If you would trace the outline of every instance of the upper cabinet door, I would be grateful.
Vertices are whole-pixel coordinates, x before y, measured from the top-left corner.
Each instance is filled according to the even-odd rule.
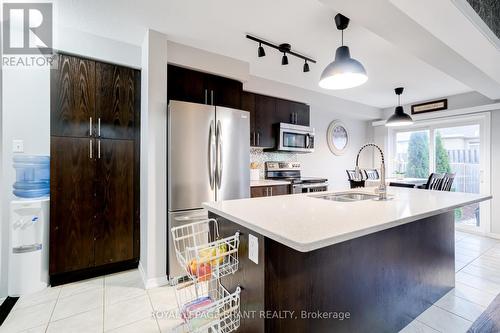
[[[255,94],[255,122],[256,142],[254,146],[271,148],[275,146],[275,140],[273,128],[273,124],[277,123],[276,110],[276,98]]]
[[[167,80],[168,99],[173,100],[184,101],[202,104],[209,104],[210,96],[208,89],[206,87],[206,81],[205,74],[203,73],[187,69],[172,65],[168,65]]]
[[[140,73],[133,69],[123,67],[104,63],[96,63],[96,70],[97,93],[96,100],[96,131],[95,135],[98,137],[120,139],[134,139],[135,113],[140,106],[138,105],[140,93],[139,80]]]
[[[295,111],[292,106],[293,102],[286,100],[280,99],[276,99],[276,122],[284,123],[288,123],[295,124]]]
[[[52,70],[51,77],[51,135],[56,136],[87,137],[94,131],[96,118],[95,113],[95,62],[90,60],[82,59],[66,55],[60,54],[57,57],[57,69]]]
[[[291,102],[292,104],[292,108],[295,113],[295,120],[297,125],[308,126],[310,126],[310,109],[309,105],[297,102]]]
[[[207,88],[209,89],[210,95],[209,103],[208,104],[225,107],[236,109],[241,109],[241,96],[243,87],[241,82],[234,80],[221,77],[213,75],[207,75]]]
[[[241,99],[241,108],[242,110],[250,112],[250,142],[251,146],[255,146],[256,144],[255,121],[255,94],[254,94],[250,92],[245,92],[245,90],[242,94]]]

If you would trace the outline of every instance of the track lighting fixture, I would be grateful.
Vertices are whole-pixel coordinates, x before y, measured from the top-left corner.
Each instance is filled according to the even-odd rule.
[[[261,43],[259,43],[258,53],[258,57],[264,57],[266,55],[265,52],[264,48],[263,48]]]
[[[288,58],[286,54],[287,53],[283,53],[283,55],[281,63],[283,65],[288,65],[289,61],[288,63]]]
[[[319,81],[319,86],[326,89],[331,89],[333,90],[350,88],[358,86],[369,80],[365,69],[361,63],[350,56],[350,51],[348,47],[344,46],[343,37],[343,32],[348,26],[350,19],[339,13],[335,17],[335,22],[338,30],[341,30],[342,38],[342,45],[337,48],[334,61],[329,64],[324,70]]]
[[[281,65],[288,65],[289,63],[288,55],[292,55],[305,61],[303,68],[303,72],[309,72],[310,70],[308,62],[313,63],[317,62],[313,59],[291,50],[291,45],[287,43],[277,45],[267,41],[251,35],[246,35],[246,39],[247,38],[256,42],[259,43],[258,52],[258,57],[262,57],[266,56],[265,49],[264,51],[263,45],[273,48],[277,50],[283,54],[281,61]]]
[[[308,72],[310,71],[309,67],[309,63],[308,65],[307,60],[305,60],[305,62],[303,66],[303,72]]]
[[[401,93],[402,95],[404,88],[402,87],[398,87],[400,88],[395,88],[395,92],[398,97],[398,105],[395,110],[395,112],[391,117],[390,116],[386,122],[385,126],[389,127],[404,126],[410,125],[413,124],[413,120],[411,116],[405,113],[404,110],[403,106],[401,106]]]

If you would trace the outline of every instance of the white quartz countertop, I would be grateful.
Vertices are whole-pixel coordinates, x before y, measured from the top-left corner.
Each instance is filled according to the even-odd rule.
[[[274,240],[301,252],[307,252],[366,235],[448,211],[467,205],[491,199],[490,195],[435,191],[405,188],[389,187],[388,194],[394,199],[386,201],[367,200],[351,202],[344,202],[332,201],[310,197],[334,192],[325,192],[310,194],[299,194],[205,203],[202,205],[210,211],[245,227],[257,233]],[[337,192],[353,192],[375,194],[376,188],[361,188],[357,189]]]
[[[269,186],[286,185],[290,185],[290,181],[274,180],[263,179],[259,180],[255,180],[250,182],[250,187],[258,187]]]

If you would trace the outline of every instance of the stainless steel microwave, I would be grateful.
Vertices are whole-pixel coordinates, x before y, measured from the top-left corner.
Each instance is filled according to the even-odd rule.
[[[305,153],[309,153],[314,151],[314,128],[310,127],[291,124],[285,123],[278,123],[277,127],[275,132],[277,136],[277,147],[273,150],[281,151],[296,152]]]

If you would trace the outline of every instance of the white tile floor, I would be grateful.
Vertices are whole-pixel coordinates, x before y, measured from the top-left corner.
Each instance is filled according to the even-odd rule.
[[[36,294],[21,297],[5,322],[0,328],[0,332],[146,332],[169,332],[181,322],[176,319],[165,319],[152,315],[158,311],[176,311],[176,302],[173,288],[166,287],[144,290],[138,270],[124,272],[44,290]],[[473,322],[500,292],[500,240],[456,232],[456,287],[428,309],[401,332],[465,332]]]

